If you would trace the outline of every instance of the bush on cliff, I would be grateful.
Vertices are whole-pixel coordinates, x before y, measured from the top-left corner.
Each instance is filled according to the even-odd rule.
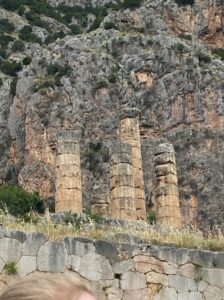
[[[180,6],[193,5],[194,4],[194,0],[175,0],[176,3]]]
[[[3,185],[4,186],[0,186],[0,209],[4,210],[7,209],[9,213],[15,216],[22,216],[28,212],[35,209],[40,202],[40,200],[39,196],[35,193],[30,193],[17,186]]]
[[[224,61],[224,48],[216,48],[212,50],[212,54]]]

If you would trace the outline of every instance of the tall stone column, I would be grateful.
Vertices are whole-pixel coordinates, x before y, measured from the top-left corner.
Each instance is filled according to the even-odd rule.
[[[68,211],[77,212],[82,212],[83,207],[82,202],[82,192],[81,179],[80,156],[80,151],[78,138],[75,132],[67,130],[62,132],[58,135],[57,146],[57,152],[55,162],[55,185],[56,189],[55,200],[55,211],[58,212]]]
[[[134,181],[133,177],[132,154],[132,149],[130,145],[120,142],[116,142],[111,146],[110,153],[110,191],[111,213],[111,217],[117,219],[132,220],[136,220],[136,213],[134,195]]]
[[[146,206],[144,186],[144,182],[142,166],[141,145],[140,139],[139,124],[139,110],[135,108],[126,108],[122,110],[120,118],[120,136],[122,141],[132,146],[132,157],[134,177],[134,186],[135,202],[137,218],[138,219],[146,220]]]
[[[158,146],[155,152],[155,157],[154,161],[155,165],[156,185],[155,194],[155,202],[157,217],[157,224],[168,224],[177,227],[181,227],[181,218],[179,200],[178,182],[177,177],[176,168],[175,153],[173,145],[168,143],[163,143]]]

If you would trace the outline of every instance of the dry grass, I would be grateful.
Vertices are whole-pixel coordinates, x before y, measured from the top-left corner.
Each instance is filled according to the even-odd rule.
[[[50,216],[41,219],[40,217],[34,216],[30,218],[29,222],[26,222],[22,219],[16,219],[9,215],[0,212],[0,222],[5,229],[10,229],[19,230],[27,232],[40,232],[46,234],[50,240],[60,241],[66,236],[83,237],[94,239],[114,240],[121,243],[129,237],[134,240],[141,241],[143,243],[147,243],[161,245],[174,245],[178,247],[204,249],[215,251],[224,251],[224,236],[221,230],[209,231],[205,233],[195,228],[184,228],[180,230],[167,226],[155,226],[144,223],[145,222],[132,223],[122,226],[101,225],[89,219],[88,222],[84,222],[79,226],[75,226],[70,223],[66,224],[53,224],[50,219]]]

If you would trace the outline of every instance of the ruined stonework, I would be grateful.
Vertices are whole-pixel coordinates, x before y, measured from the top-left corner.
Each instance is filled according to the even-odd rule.
[[[79,142],[77,137],[74,131],[63,131],[58,135],[57,146],[57,153],[55,161],[55,185],[56,189],[55,200],[55,211],[58,212],[67,211],[78,212],[82,212],[83,205],[82,204],[81,174],[80,163],[80,155]]]
[[[111,147],[110,152],[110,190],[111,212],[111,217],[116,219],[135,220],[136,218],[136,214],[134,194],[134,184],[132,160],[132,149],[130,145],[123,143],[119,141],[114,143]]]
[[[105,216],[110,216],[110,200],[108,188],[110,187],[101,182],[100,182],[94,186],[93,190],[93,194],[91,206],[91,212],[97,214],[99,214]]]
[[[80,279],[90,285],[98,300],[224,300],[224,252],[213,252],[206,250],[179,248],[149,244],[118,243],[113,241],[95,240],[79,237],[73,237],[65,236],[63,240],[58,242],[52,241],[42,233],[27,233],[15,230],[9,231],[4,228],[0,228],[0,294],[8,286],[21,279],[35,275],[44,276],[45,272],[68,274]],[[17,271],[16,275],[8,274],[8,265],[13,262]]]
[[[155,195],[155,202],[157,217],[157,224],[169,224],[176,227],[181,227],[181,219],[179,202],[179,198],[178,183],[176,170],[175,153],[174,148],[172,144],[164,143],[158,146],[155,153],[155,161],[154,159],[155,167],[156,184]]]
[[[137,217],[139,219],[146,220],[146,205],[145,198],[144,183],[142,165],[141,147],[139,127],[139,111],[135,108],[128,108],[124,109],[123,108],[120,118],[121,119],[120,124],[120,136],[122,141],[132,146],[132,159],[134,175],[134,186],[135,202]]]

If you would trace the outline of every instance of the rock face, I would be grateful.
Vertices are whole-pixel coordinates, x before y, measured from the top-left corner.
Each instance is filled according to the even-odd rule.
[[[57,133],[62,130],[74,129],[80,134],[80,153],[82,169],[82,186],[84,207],[89,207],[107,214],[109,201],[109,158],[108,151],[111,141],[120,138],[118,127],[121,109],[136,107],[142,112],[139,121],[140,130],[142,165],[147,206],[152,205],[154,185],[153,170],[154,152],[158,144],[166,142],[173,143],[175,148],[179,186],[180,206],[183,222],[203,226],[211,226],[223,223],[224,193],[223,169],[224,165],[224,150],[223,135],[224,113],[223,97],[224,91],[223,80],[224,64],[221,56],[213,51],[223,46],[223,0],[196,0],[194,5],[181,6],[179,1],[169,0],[141,1],[135,6],[111,7],[98,18],[90,11],[82,25],[77,14],[71,17],[70,12],[74,3],[85,8],[89,1],[68,1],[48,0],[59,11],[61,2],[71,6],[66,14],[66,22],[59,23],[64,14],[61,10],[58,20],[41,13],[41,18],[48,23],[47,29],[51,39],[53,34],[60,37],[45,42],[46,30],[30,23],[25,16],[0,7],[0,18],[7,19],[16,27],[11,37],[19,39],[21,35],[19,31],[25,25],[31,24],[33,31],[44,39],[41,45],[32,41],[24,41],[25,47],[24,51],[13,53],[11,41],[6,50],[7,57],[3,61],[21,61],[27,56],[31,58],[30,64],[22,66],[21,71],[17,71],[18,79],[14,93],[10,92],[10,87],[13,77],[0,71],[0,134],[0,183],[18,184],[29,191],[37,191],[48,206],[55,201],[55,164]],[[71,35],[71,25],[78,25],[83,32],[78,35]],[[102,5],[110,1],[91,1],[94,7],[98,3]],[[63,72],[59,67],[52,69],[56,64],[63,68]],[[91,32],[89,26],[94,23]],[[64,35],[58,34],[62,30]]]
[[[55,198],[55,211],[58,212],[68,211],[77,212],[82,212],[83,208],[82,201],[81,171],[80,164],[80,151],[78,139],[76,134],[72,131],[65,131],[58,134],[57,147],[57,153],[55,163],[55,185],[56,189]]]
[[[146,205],[145,198],[144,183],[142,167],[141,145],[139,127],[139,110],[132,108],[134,109],[128,108],[130,109],[123,109],[121,115],[120,128],[120,132],[121,140],[125,143],[131,145],[132,149],[133,177],[134,175],[134,194],[136,211],[137,219],[146,220]]]
[[[120,142],[116,142],[111,146],[110,153],[110,188],[111,210],[111,217],[117,219],[136,220],[136,212],[134,188],[134,170],[132,162],[132,148],[130,145]]]
[[[155,199],[155,204],[157,216],[156,215],[158,224],[168,224],[177,227],[181,227],[181,220],[179,200],[178,182],[177,177],[176,169],[175,152],[172,144],[163,143],[159,145],[156,150],[155,155],[155,174],[156,178]]]

